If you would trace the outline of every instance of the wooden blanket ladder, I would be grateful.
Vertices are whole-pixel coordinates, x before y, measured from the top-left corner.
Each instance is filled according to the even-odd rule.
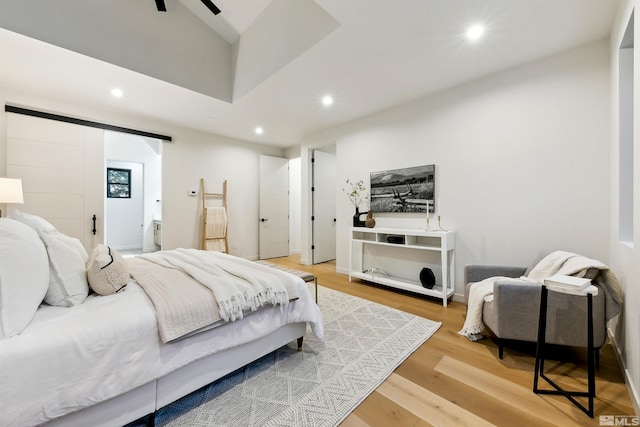
[[[229,253],[228,240],[227,199],[227,179],[223,183],[223,193],[214,193],[206,191],[204,178],[200,178],[200,193],[202,201],[202,230],[201,249]],[[222,200],[222,206],[214,207],[207,206],[207,200],[216,198]]]

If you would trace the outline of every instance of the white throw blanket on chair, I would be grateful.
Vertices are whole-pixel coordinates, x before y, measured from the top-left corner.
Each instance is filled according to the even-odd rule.
[[[470,287],[467,308],[467,312],[465,322],[462,329],[457,333],[471,339],[473,335],[480,334],[484,329],[484,325],[482,319],[483,304],[492,300],[494,286],[495,282],[502,280],[507,280],[511,283],[516,283],[520,282],[525,283],[537,282],[526,277],[517,278],[498,276],[496,277],[491,277],[475,283]]]
[[[556,274],[571,275],[584,278],[591,269],[599,270],[593,279],[593,283],[599,286],[605,293],[605,304],[606,320],[610,319],[619,313],[622,300],[622,292],[618,281],[614,273],[605,265],[599,261],[581,256],[571,252],[555,251],[545,257],[532,268],[528,275],[519,278],[499,277],[491,277],[476,283],[470,287],[467,308],[467,314],[464,325],[458,333],[471,339],[476,334],[480,334],[484,329],[482,314],[484,302],[492,300],[494,283],[501,280],[507,280],[511,283],[542,283],[544,279]]]

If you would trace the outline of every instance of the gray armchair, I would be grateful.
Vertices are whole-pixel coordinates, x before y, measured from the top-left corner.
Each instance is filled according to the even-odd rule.
[[[503,358],[504,340],[514,340],[536,342],[537,337],[541,288],[539,284],[517,283],[502,278],[494,283],[493,301],[483,303],[483,322],[487,328],[491,330],[498,340],[499,358]],[[546,343],[566,346],[587,347],[587,307],[586,298],[553,292],[549,292],[546,338]],[[490,277],[519,277],[525,275],[526,267],[514,267],[483,265],[470,265],[465,267],[465,304],[468,300],[469,288],[475,283]],[[604,345],[606,338],[605,303],[604,292],[599,292],[593,299],[594,344],[596,365],[599,365],[599,349]]]

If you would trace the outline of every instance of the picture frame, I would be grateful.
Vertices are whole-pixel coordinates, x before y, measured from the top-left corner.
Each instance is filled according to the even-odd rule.
[[[421,166],[375,172],[370,172],[370,209],[374,212],[402,212],[435,213],[435,164]]]
[[[107,198],[131,198],[131,169],[111,168],[107,168]]]

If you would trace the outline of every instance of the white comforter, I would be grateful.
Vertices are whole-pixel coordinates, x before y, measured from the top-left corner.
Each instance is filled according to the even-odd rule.
[[[313,301],[303,281],[297,277],[296,286],[301,297],[282,308],[260,310],[238,322],[232,322],[181,341],[170,344],[160,344],[155,313],[152,304],[143,291],[135,282],[131,282],[124,292],[109,297],[91,296],[81,305],[69,308],[42,306],[27,329],[17,336],[0,341],[0,427],[35,425],[119,395],[162,376],[200,358],[261,337],[288,323],[309,321],[316,337],[323,339],[322,317],[318,307]]]

